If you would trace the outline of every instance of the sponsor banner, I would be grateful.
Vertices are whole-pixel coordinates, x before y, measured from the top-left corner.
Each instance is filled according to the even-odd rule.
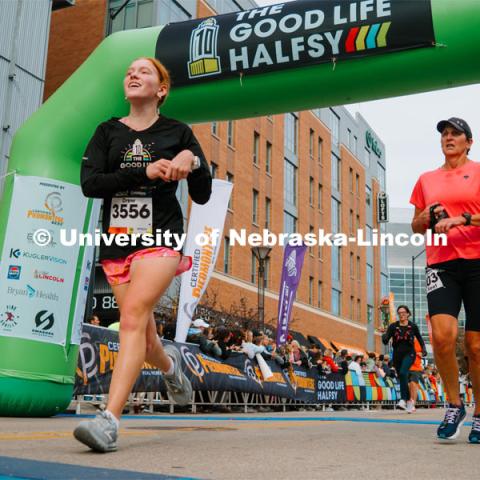
[[[84,254],[81,268],[81,272],[77,294],[71,339],[70,343],[79,345],[81,341],[82,326],[85,318],[85,311],[90,283],[90,277],[92,273],[95,253],[95,248],[92,244],[84,247]],[[93,233],[98,224],[101,204],[101,200],[95,198],[92,202],[92,210],[91,208],[89,223],[87,229],[87,233]]]
[[[333,374],[319,376],[317,377],[316,394],[316,403],[345,403],[346,399],[345,376],[337,373],[331,373]]]
[[[292,2],[183,22],[172,23],[164,27],[157,38],[156,57],[164,63],[171,75],[175,88],[207,81],[272,72],[324,63],[329,63],[422,47],[433,47],[435,41],[430,0],[379,0],[373,1],[341,0],[334,2],[330,0],[299,0]]]
[[[192,268],[182,275],[177,322],[175,341],[180,342],[185,342],[194,312],[209,282],[220,248],[225,219],[233,184],[224,180],[213,179],[212,184],[212,192],[209,201],[204,205],[200,205],[193,202],[190,214],[186,243],[184,254],[192,257]],[[199,239],[204,244],[199,246]]]
[[[235,352],[226,360],[220,360],[203,354],[197,345],[189,344],[176,344],[181,353],[184,371],[191,381],[195,391],[230,391],[234,392],[270,395],[310,403],[324,403],[342,402],[346,399],[345,388],[345,377],[337,373],[320,377],[316,369],[305,370],[299,366],[287,371],[282,370],[275,361],[266,360],[273,374],[268,380],[264,380],[256,360],[249,359],[247,355]],[[85,324],[83,330],[76,376],[74,395],[107,393],[119,348],[118,332],[100,327]],[[133,388],[133,392],[166,391],[161,372],[146,363]]]
[[[292,309],[301,275],[305,254],[307,247],[304,245],[299,246],[291,245],[286,245],[284,252],[282,274],[280,286],[278,316],[277,333],[276,342],[278,346],[286,343],[288,334],[288,327]]]
[[[3,249],[0,259],[0,336],[9,336],[65,345],[79,246],[68,247],[62,246],[59,242],[60,228],[83,228],[87,200],[82,194],[80,187],[67,183],[51,179],[15,175],[14,184]]]

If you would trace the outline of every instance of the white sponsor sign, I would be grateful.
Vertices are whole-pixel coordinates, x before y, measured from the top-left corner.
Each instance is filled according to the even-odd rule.
[[[13,191],[0,265],[0,336],[9,336],[65,345],[68,322],[79,250],[78,246],[67,247],[60,244],[60,229],[83,229],[87,201],[79,186],[47,178],[15,175]]]
[[[182,279],[179,302],[175,341],[180,342],[185,342],[194,312],[207,286],[217,258],[221,242],[225,219],[233,184],[226,181],[214,179],[212,183],[212,193],[208,202],[204,206],[193,203],[190,213],[186,244],[184,254],[192,257],[192,269],[182,275]],[[197,236],[203,237],[205,245],[201,246],[194,241]]]
[[[78,286],[74,317],[72,328],[72,334],[70,343],[79,345],[81,344],[82,330],[89,287],[91,280],[92,267],[94,263],[95,248],[93,244],[85,246],[80,278]],[[102,201],[94,198],[87,231],[89,233],[93,233],[98,224],[100,209]]]

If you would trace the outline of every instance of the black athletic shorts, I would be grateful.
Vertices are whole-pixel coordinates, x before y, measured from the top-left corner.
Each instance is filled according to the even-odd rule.
[[[480,331],[480,259],[456,259],[445,262],[435,264],[426,268],[427,296],[429,315],[446,314],[451,315],[457,318],[461,308],[462,300],[464,306],[466,317],[465,331]]]
[[[420,371],[409,371],[409,382],[414,382],[418,384],[421,380],[423,376],[422,372]]]

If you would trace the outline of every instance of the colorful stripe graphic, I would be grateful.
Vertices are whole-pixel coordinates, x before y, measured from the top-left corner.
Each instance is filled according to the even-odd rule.
[[[352,27],[347,36],[345,43],[345,49],[347,53],[351,53],[364,50],[385,47],[387,46],[387,42],[386,37],[392,22],[385,22],[381,24],[368,25],[360,27]]]

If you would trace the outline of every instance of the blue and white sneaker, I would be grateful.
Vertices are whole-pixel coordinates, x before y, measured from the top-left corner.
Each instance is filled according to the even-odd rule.
[[[478,444],[480,444],[480,415],[474,415],[472,419],[472,429],[469,435],[469,443]]]
[[[451,404],[449,404],[443,421],[440,425],[437,430],[437,435],[439,439],[446,440],[454,440],[459,436],[461,427],[465,421],[466,413],[465,407],[463,404],[459,407]]]

